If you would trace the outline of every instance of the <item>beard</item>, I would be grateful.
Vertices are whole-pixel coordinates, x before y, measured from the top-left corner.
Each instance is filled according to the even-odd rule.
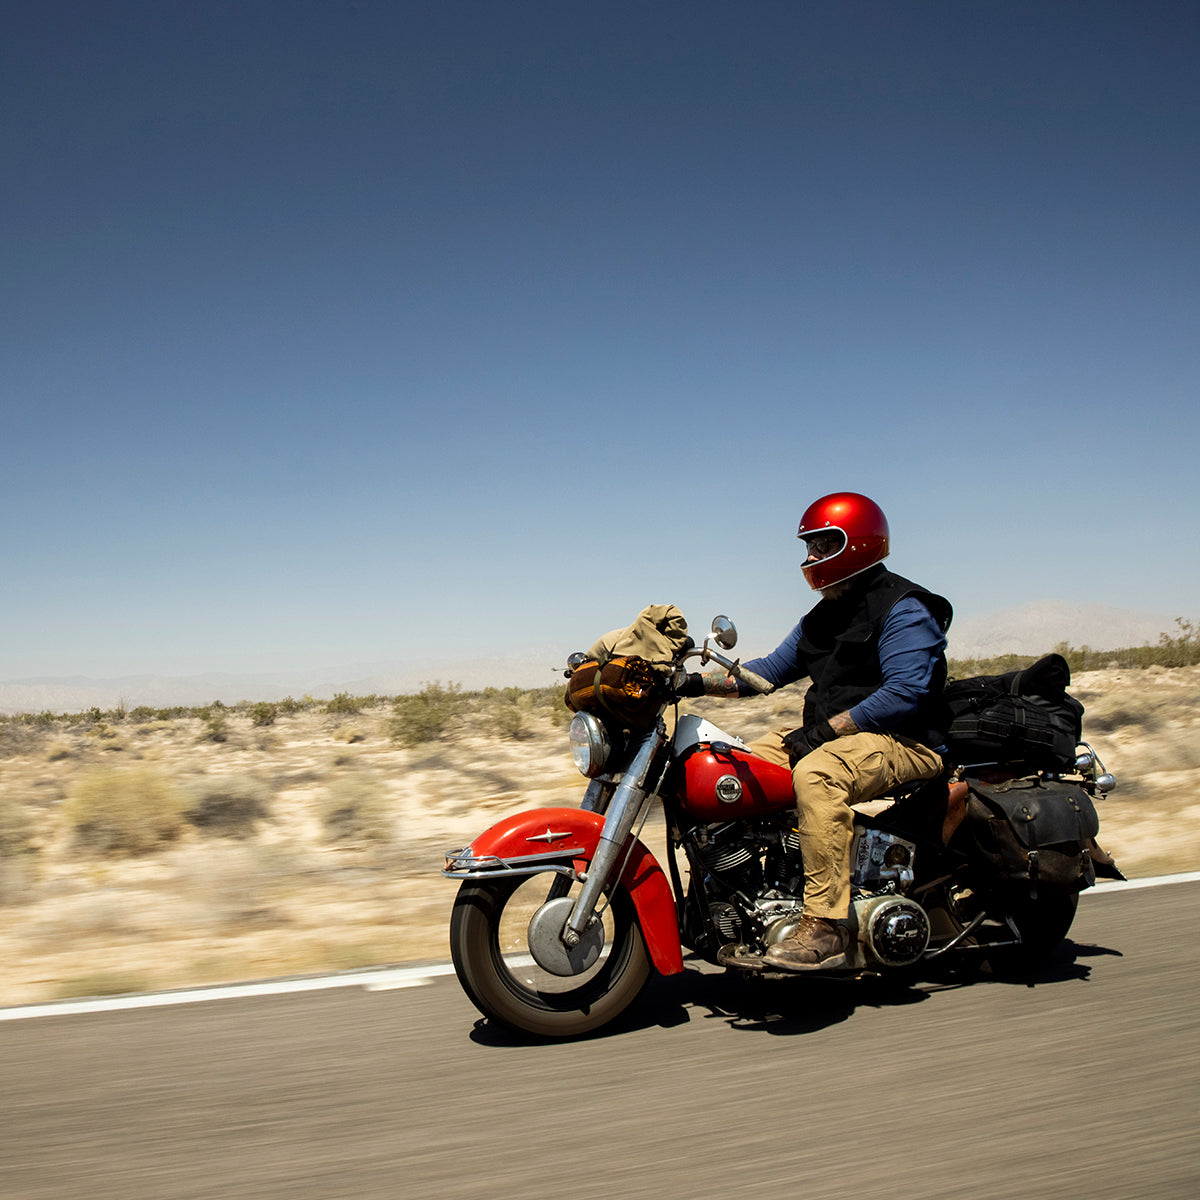
[[[824,588],[819,589],[820,593],[823,598],[832,600],[844,596],[850,589],[853,581],[848,579],[828,586]]]

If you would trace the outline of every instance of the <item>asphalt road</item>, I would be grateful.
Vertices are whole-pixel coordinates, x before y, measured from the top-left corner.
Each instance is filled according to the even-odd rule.
[[[864,984],[740,981],[697,971],[655,983],[622,1026],[574,1045],[525,1045],[483,1023],[451,977],[401,991],[342,990],[100,1014],[46,1017],[0,1024],[0,1199],[328,1197],[723,1198],[757,1188],[774,1197],[1158,1198],[1200,1196],[1197,1102],[1200,1098],[1200,980],[1193,932],[1200,927],[1200,883],[1087,897],[1063,953],[1032,983],[941,984],[893,995]]]

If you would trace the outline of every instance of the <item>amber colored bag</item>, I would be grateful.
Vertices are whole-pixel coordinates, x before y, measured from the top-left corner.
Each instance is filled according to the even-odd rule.
[[[626,728],[648,727],[656,718],[665,693],[665,678],[640,656],[618,656],[604,663],[593,660],[583,663],[572,674],[568,683],[565,698],[566,705],[571,711],[591,713],[605,719],[614,720]]]

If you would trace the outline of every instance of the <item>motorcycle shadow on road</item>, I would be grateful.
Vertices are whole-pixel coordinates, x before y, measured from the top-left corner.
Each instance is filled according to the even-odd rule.
[[[1103,946],[1077,943],[1067,939],[1035,970],[995,969],[983,962],[928,963],[916,970],[879,977],[854,978],[819,975],[765,977],[739,971],[726,971],[691,956],[685,958],[685,971],[677,976],[652,978],[635,1004],[610,1024],[578,1040],[602,1039],[654,1028],[674,1028],[699,1019],[725,1022],[730,1029],[780,1036],[805,1036],[851,1019],[859,1008],[888,1008],[935,1002],[939,993],[968,987],[997,986],[1044,987],[1087,982],[1093,967],[1083,960],[1100,957],[1122,957],[1121,951]],[[525,1037],[481,1018],[470,1033],[472,1041],[491,1047],[526,1045],[543,1040]]]
[[[703,1012],[704,1019],[724,1020],[733,1029],[764,1032],[777,1036],[793,1036],[813,1033],[851,1018],[858,1008],[901,1007],[933,1001],[939,992],[991,985],[1037,987],[1088,981],[1093,967],[1080,960],[1101,956],[1121,956],[1118,950],[1066,940],[1035,969],[1017,970],[982,962],[929,963],[907,972],[858,978],[819,975],[765,978],[753,976],[696,972],[691,985],[691,997],[684,1007]]]
[[[929,1002],[940,992],[991,985],[1038,987],[1088,981],[1093,967],[1082,959],[1121,955],[1118,950],[1066,940],[1039,966],[1031,970],[1006,969],[981,962],[930,963],[912,971],[883,976],[856,978],[817,975],[767,978],[741,973],[688,969],[683,976],[653,981],[659,986],[642,997],[643,1024],[654,1014],[659,1025],[682,1024],[698,1013],[705,1020],[722,1020],[734,1029],[784,1036],[807,1035],[850,1019],[859,1008],[901,1007]]]

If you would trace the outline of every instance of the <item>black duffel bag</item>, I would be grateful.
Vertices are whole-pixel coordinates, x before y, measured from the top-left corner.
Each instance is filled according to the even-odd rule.
[[[1024,669],[993,676],[978,676],[945,684],[941,728],[946,731],[947,759],[953,764],[1009,763],[1040,770],[1061,771],[1072,770],[1082,733],[1083,705],[1065,692],[1070,682],[1070,667],[1060,654],[1050,654]]]
[[[984,860],[995,879],[1006,882],[1027,881],[1031,894],[1036,897],[1039,883],[1067,891],[1079,891],[1095,883],[1095,872],[1090,853],[1100,823],[1091,798],[1079,784],[1033,776],[1017,778],[993,785],[970,779],[966,816],[955,836],[969,856]]]

